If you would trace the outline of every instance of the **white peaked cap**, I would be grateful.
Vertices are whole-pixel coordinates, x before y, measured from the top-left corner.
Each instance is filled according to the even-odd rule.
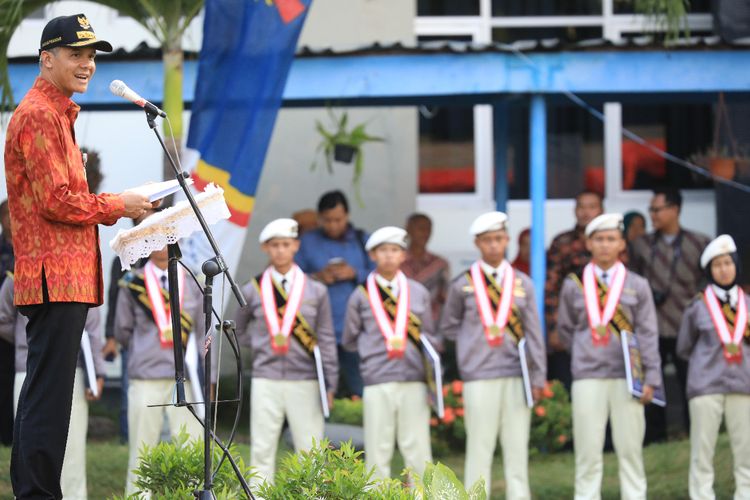
[[[736,253],[737,249],[735,242],[731,236],[726,234],[723,234],[711,241],[706,247],[701,255],[700,264],[703,269],[705,269],[715,257],[726,254]]]
[[[372,250],[382,244],[389,243],[398,245],[403,248],[407,248],[406,240],[407,232],[401,228],[393,226],[385,226],[374,231],[368,239],[364,248],[368,251]]]
[[[589,237],[594,233],[598,231],[617,229],[623,232],[624,228],[623,215],[619,213],[608,213],[597,216],[585,227],[585,236]]]
[[[272,221],[266,225],[259,235],[259,242],[262,244],[274,238],[298,238],[298,224],[294,219],[286,218],[281,218]]]
[[[506,229],[506,225],[508,218],[505,213],[497,211],[485,213],[477,217],[472,223],[469,230],[470,234],[476,236],[486,232]]]

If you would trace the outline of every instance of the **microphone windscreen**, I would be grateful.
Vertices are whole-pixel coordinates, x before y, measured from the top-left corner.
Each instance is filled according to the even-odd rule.
[[[123,81],[119,80],[113,80],[110,84],[110,92],[117,96],[123,97],[128,87],[124,83]]]

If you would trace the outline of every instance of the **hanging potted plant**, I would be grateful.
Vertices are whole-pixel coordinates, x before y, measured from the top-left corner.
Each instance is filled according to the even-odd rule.
[[[360,194],[360,182],[364,166],[363,145],[369,142],[383,142],[384,138],[369,135],[366,130],[366,123],[361,123],[350,129],[347,128],[348,120],[348,115],[345,111],[338,117],[329,108],[329,114],[334,127],[330,131],[321,122],[316,120],[316,129],[321,136],[321,140],[315,152],[322,152],[325,160],[328,171],[332,174],[334,161],[338,163],[347,164],[354,162],[354,170],[352,180],[358,202],[362,204]],[[314,171],[317,165],[314,161],[310,169]]]
[[[689,30],[687,16],[690,6],[690,0],[633,0],[636,12],[647,15],[654,22],[654,27],[665,32],[665,43],[673,42],[680,38],[681,31],[687,36],[689,36]]]
[[[709,170],[712,176],[729,180],[734,179],[738,165],[745,170],[747,163],[747,159],[741,154],[734,136],[727,108],[725,102],[723,93],[720,93],[715,118],[713,141],[713,145],[705,152],[690,157],[692,162]],[[728,140],[730,145],[730,149],[720,146],[720,130],[722,121],[724,121]]]

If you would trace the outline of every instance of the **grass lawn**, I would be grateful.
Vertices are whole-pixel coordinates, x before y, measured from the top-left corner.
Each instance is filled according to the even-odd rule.
[[[687,487],[689,455],[689,441],[676,441],[671,443],[648,446],[644,452],[650,498],[678,499],[688,498]],[[91,441],[88,448],[88,480],[89,498],[96,500],[104,499],[123,492],[127,458],[127,447],[115,441]],[[532,456],[530,463],[530,482],[534,498],[572,498],[574,462],[572,453]],[[716,477],[715,484],[717,498],[731,498],[734,486],[732,474],[732,459],[727,436],[723,434],[719,437],[715,462]],[[602,495],[604,499],[619,499],[616,456],[608,452],[605,456]],[[9,473],[10,448],[0,447],[0,499],[12,498]],[[504,487],[501,465],[498,459],[493,471],[492,498],[503,498]],[[460,479],[463,473],[463,454],[439,458],[444,463],[456,471]],[[249,447],[240,444],[239,448],[245,461],[249,461]],[[404,463],[398,455],[394,460],[393,471],[399,471]]]

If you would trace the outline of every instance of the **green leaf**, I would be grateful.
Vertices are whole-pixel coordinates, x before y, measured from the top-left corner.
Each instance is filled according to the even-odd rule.
[[[471,500],[486,500],[487,494],[486,496],[485,481],[483,478],[479,478],[467,491],[468,499]]]

